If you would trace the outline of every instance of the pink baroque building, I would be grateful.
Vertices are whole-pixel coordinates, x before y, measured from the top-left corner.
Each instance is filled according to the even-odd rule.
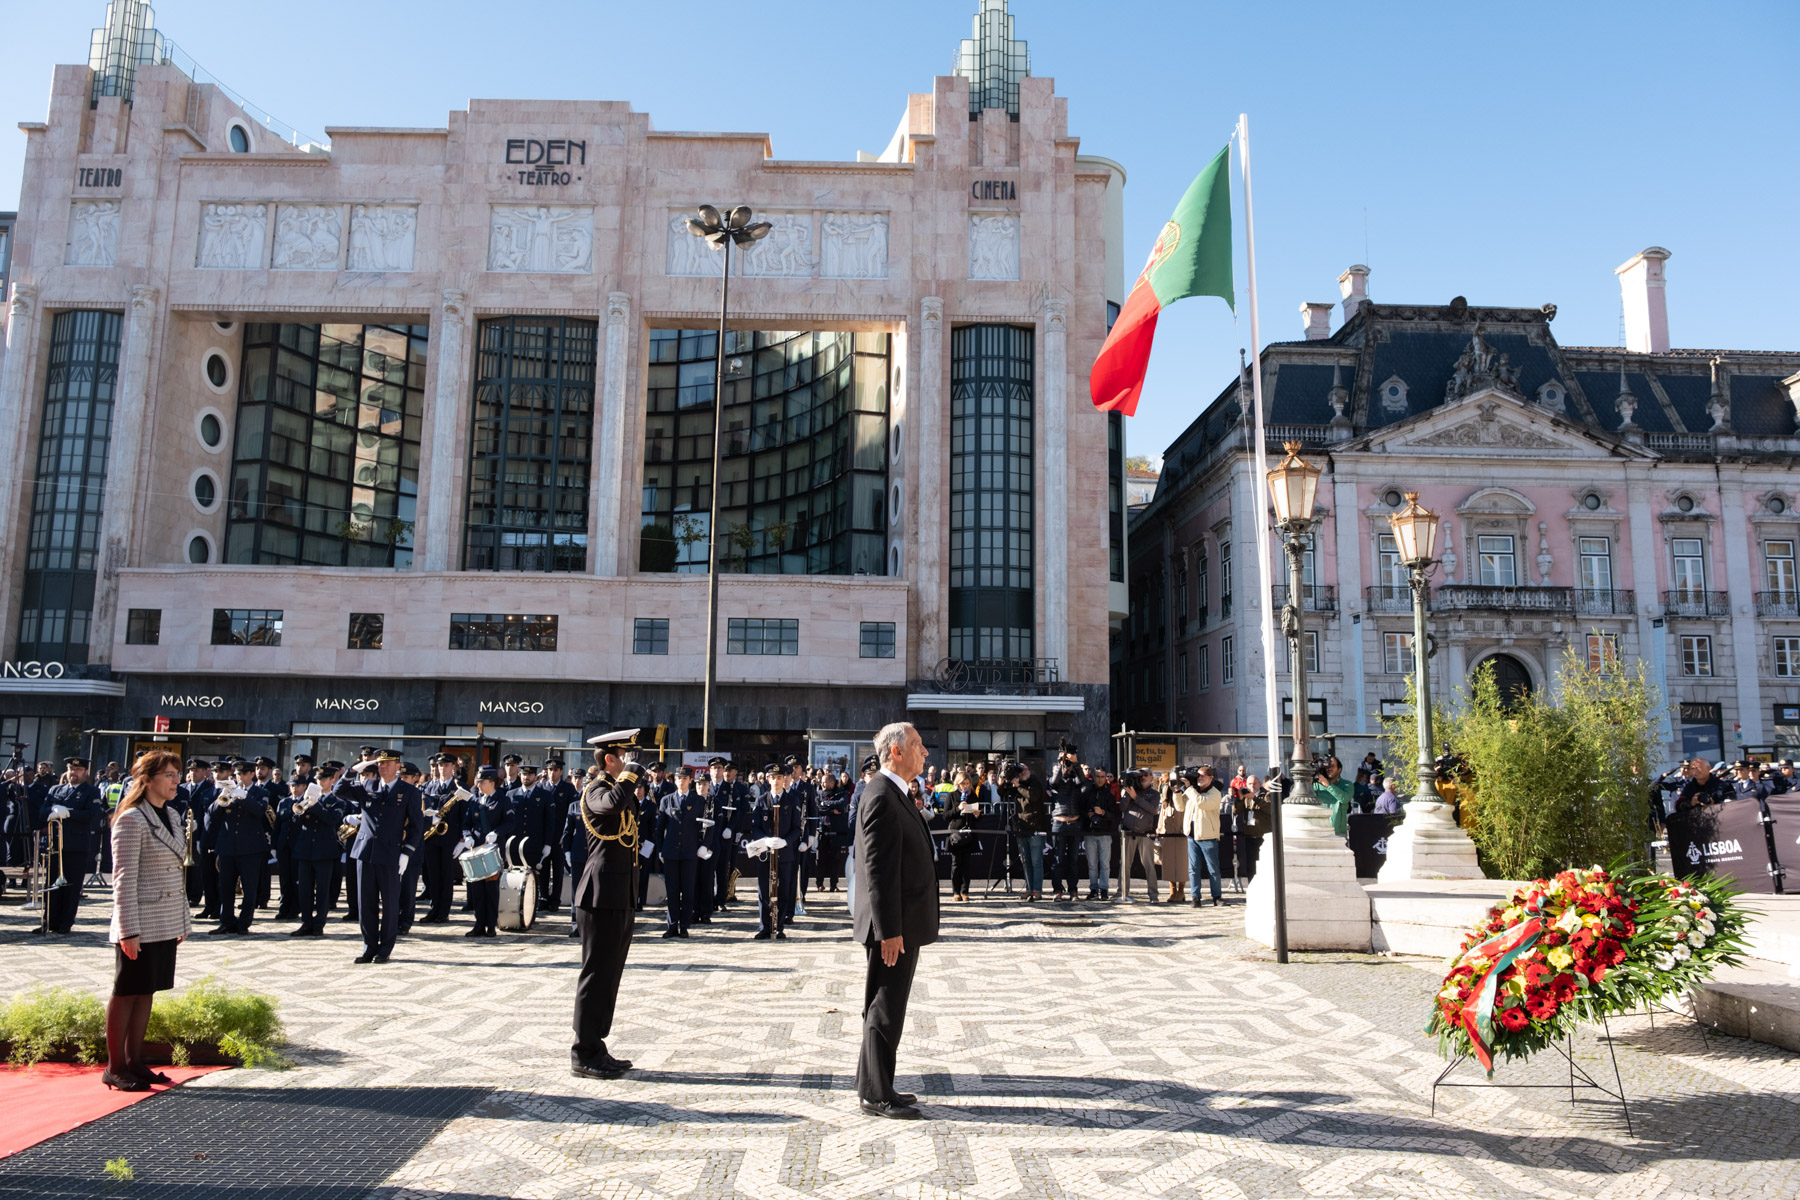
[[[1429,605],[1435,703],[1448,704],[1483,662],[1509,691],[1555,690],[1563,653],[1645,663],[1670,704],[1661,735],[1666,753],[1735,757],[1743,747],[1800,749],[1800,624],[1795,567],[1800,538],[1799,354],[1670,348],[1664,297],[1665,250],[1651,247],[1618,269],[1626,307],[1626,348],[1560,346],[1551,330],[1556,309],[1372,303],[1365,266],[1341,276],[1343,324],[1330,330],[1331,304],[1302,305],[1306,339],[1267,346],[1263,362],[1271,464],[1283,441],[1302,441],[1305,456],[1325,468],[1304,585],[1313,729],[1344,735],[1379,733],[1381,713],[1402,702],[1412,667],[1411,598],[1386,519],[1410,491],[1442,519]],[[1285,560],[1253,508],[1247,381],[1233,381],[1167,449],[1156,497],[1131,520],[1128,617],[1114,652],[1114,727],[1264,735],[1262,620],[1285,600]],[[1259,589],[1255,537],[1270,536],[1279,582],[1272,597]],[[1284,711],[1292,712],[1286,646],[1278,642],[1275,669]]]

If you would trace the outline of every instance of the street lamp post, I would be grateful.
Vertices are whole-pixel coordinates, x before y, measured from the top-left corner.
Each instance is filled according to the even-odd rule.
[[[1434,556],[1439,516],[1419,504],[1418,493],[1406,493],[1405,506],[1388,515],[1401,562],[1408,572],[1413,608],[1413,637],[1415,708],[1418,748],[1416,797],[1429,799],[1436,798],[1436,778],[1429,671],[1430,645],[1427,623],[1428,577],[1437,561]]]
[[[1290,763],[1291,792],[1283,797],[1282,805],[1317,806],[1310,755],[1308,750],[1310,711],[1305,646],[1305,624],[1303,583],[1305,538],[1311,526],[1318,482],[1323,470],[1300,459],[1300,442],[1284,443],[1285,459],[1268,473],[1271,500],[1288,559],[1288,599],[1282,610],[1283,633],[1289,640],[1293,697],[1293,747]],[[1277,811],[1275,831],[1274,951],[1278,962],[1288,962],[1286,889],[1282,817]]]
[[[722,443],[723,390],[731,252],[733,244],[742,247],[766,236],[772,227],[768,222],[751,222],[752,209],[741,205],[724,215],[712,205],[701,205],[697,210],[698,217],[686,220],[689,232],[724,252],[716,359],[708,544],[708,593],[706,659],[703,699],[703,749],[714,749],[714,707],[717,667],[719,486]]]

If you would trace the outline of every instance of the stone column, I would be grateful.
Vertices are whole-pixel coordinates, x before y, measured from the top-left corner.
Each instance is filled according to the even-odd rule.
[[[1369,950],[1371,943],[1371,910],[1367,895],[1356,876],[1354,856],[1332,827],[1327,806],[1287,803],[1280,809],[1285,861],[1287,943],[1290,950]],[[1257,871],[1246,892],[1245,936],[1271,947],[1275,942],[1274,873],[1270,868],[1272,849],[1266,839]]]
[[[26,452],[25,441],[31,426],[30,369],[38,328],[35,286],[20,282],[13,285],[6,335],[6,355],[0,363],[0,462],[8,468],[0,471],[0,648],[10,648],[17,631],[13,604],[18,591],[19,567],[23,557],[24,539],[20,535],[28,526],[21,507],[29,496],[23,480],[35,472],[36,452]]]
[[[1485,879],[1470,836],[1455,823],[1450,806],[1437,797],[1418,795],[1406,803],[1404,822],[1388,839],[1387,856],[1377,879],[1384,884],[1417,879]]]
[[[1069,564],[1068,491],[1071,481],[1068,469],[1069,445],[1069,421],[1067,407],[1067,302],[1060,298],[1045,299],[1043,315],[1043,380],[1040,392],[1043,434],[1043,452],[1040,473],[1044,497],[1044,527],[1038,542],[1045,549],[1038,576],[1044,598],[1044,636],[1037,656],[1055,660],[1063,678],[1069,678],[1068,582]]]
[[[944,634],[948,611],[941,559],[947,509],[942,470],[949,448],[943,393],[944,352],[943,341],[943,299],[927,296],[920,301],[919,355],[907,420],[910,429],[903,434],[903,455],[908,453],[918,466],[914,506],[914,573],[918,611],[918,676],[928,677],[946,652]]]
[[[431,431],[427,463],[428,477],[419,560],[426,571],[448,571],[453,561],[460,563],[460,555],[453,554],[452,535],[456,503],[452,493],[458,463],[463,461],[462,444],[470,406],[468,395],[468,355],[465,348],[467,297],[463,290],[444,289],[436,326],[431,332],[430,353],[436,360],[435,387],[432,394]]]
[[[609,292],[607,300],[601,401],[596,405],[590,502],[593,573],[598,576],[618,576],[630,573],[631,551],[623,542],[624,522],[623,503],[627,477],[626,436],[631,414],[627,398],[630,296],[623,292]]]
[[[109,663],[114,634],[119,571],[130,563],[149,409],[150,364],[159,291],[148,285],[133,286],[127,310],[111,420],[94,601],[89,630],[89,661],[101,665]]]

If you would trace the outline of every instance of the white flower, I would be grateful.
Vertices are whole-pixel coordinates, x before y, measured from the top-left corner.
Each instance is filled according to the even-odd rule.
[[[1674,958],[1678,961],[1685,961],[1691,958],[1691,952],[1687,945],[1682,943],[1677,943],[1672,952]]]
[[[1673,955],[1666,953],[1659,953],[1653,963],[1657,971],[1666,971],[1671,970],[1675,966],[1676,960]]]
[[[1686,931],[1692,924],[1687,917],[1680,915],[1674,915],[1671,920],[1671,924],[1672,928],[1678,931]]]
[[[1697,923],[1698,930],[1708,938],[1712,937],[1716,931],[1716,927],[1713,922],[1706,920],[1702,920]]]
[[[1696,930],[1689,933],[1686,937],[1686,942],[1696,948],[1704,947],[1708,938],[1702,931]]]
[[[1582,915],[1579,909],[1569,907],[1555,923],[1555,928],[1572,933],[1582,928]]]

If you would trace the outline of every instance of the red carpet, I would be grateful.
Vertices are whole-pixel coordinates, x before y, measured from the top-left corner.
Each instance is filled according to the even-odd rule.
[[[0,1111],[6,1115],[0,1123],[0,1157],[4,1157],[170,1089],[154,1085],[150,1091],[129,1093],[108,1089],[99,1081],[103,1067],[56,1063],[41,1063],[28,1067],[0,1066]],[[225,1067],[154,1067],[171,1078],[172,1086]]]

